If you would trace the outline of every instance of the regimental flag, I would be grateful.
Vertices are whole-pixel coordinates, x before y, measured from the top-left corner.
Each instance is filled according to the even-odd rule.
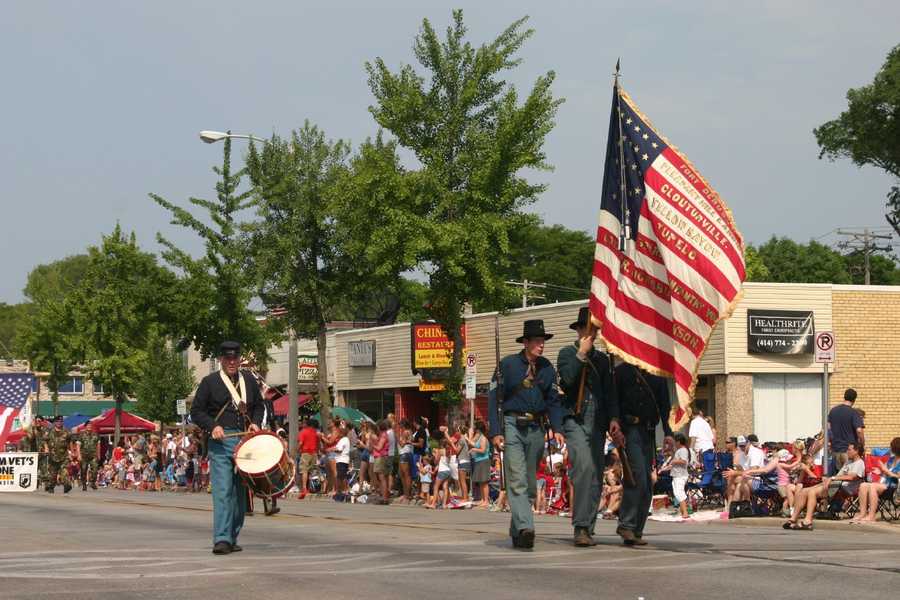
[[[679,401],[669,418],[674,428],[683,423],[693,395],[699,364],[715,324],[730,315],[738,300],[745,273],[742,238],[726,205],[690,162],[658,132],[619,84],[614,89],[589,308],[608,348],[625,361],[674,380]]]
[[[0,453],[5,448],[6,440],[11,430],[14,420],[18,416],[26,401],[31,390],[33,375],[29,373],[1,373],[0,378]]]

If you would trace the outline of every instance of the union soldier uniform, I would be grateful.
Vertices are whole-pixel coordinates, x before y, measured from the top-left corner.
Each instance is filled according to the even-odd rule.
[[[88,482],[93,489],[97,489],[96,482],[98,466],[98,453],[99,437],[95,431],[89,426],[79,435],[80,453],[80,471],[82,483],[82,490],[86,490]]]
[[[254,378],[251,374],[238,371],[234,380],[223,369],[205,377],[201,382],[193,400],[191,410],[191,420],[211,435],[215,427],[222,427],[226,435],[238,433],[247,429],[251,423],[259,427],[263,416],[264,406],[260,391]],[[248,490],[239,475],[234,472],[233,452],[242,439],[236,435],[218,440],[210,437],[208,443],[208,452],[213,503],[213,532],[214,554],[225,554],[242,549],[236,543],[243,524],[248,501]],[[240,359],[240,345],[235,342],[225,342],[221,345],[219,356],[223,359]]]
[[[68,493],[71,489],[67,467],[69,445],[72,439],[70,433],[62,427],[62,418],[60,417],[47,435],[45,442],[48,450],[48,478],[46,488],[46,492],[53,493],[56,485],[63,484],[64,493]]]
[[[632,365],[624,363],[615,368],[615,384],[620,402],[621,418],[628,460],[634,477],[635,487],[624,487],[617,531],[626,545],[646,545],[642,538],[652,499],[651,465],[655,455],[655,431],[657,424],[661,423],[666,437],[672,437],[672,432],[668,420],[671,404],[668,385],[665,378],[652,375]]]
[[[493,377],[489,397],[490,437],[504,435],[504,473],[507,497],[511,513],[510,533],[514,547],[532,548],[534,540],[534,525],[532,506],[537,491],[536,476],[537,464],[542,458],[544,450],[543,418],[549,418],[554,431],[560,431],[562,414],[559,402],[555,371],[550,361],[540,355],[531,363],[524,350],[501,359],[498,370]],[[525,321],[523,335],[515,340],[520,343],[527,339],[540,338],[548,341],[553,335],[545,333],[542,319]]]
[[[559,351],[557,364],[561,388],[564,393],[561,402],[563,413],[562,431],[565,436],[568,453],[572,465],[570,475],[573,486],[572,521],[575,531],[575,544],[581,546],[594,545],[593,537],[602,488],[605,458],[604,454],[607,430],[612,419],[619,420],[619,405],[613,382],[608,355],[593,348],[584,356],[579,353],[578,340]],[[589,308],[583,307],[579,312],[578,320],[569,326],[574,330],[588,327],[590,317]],[[577,407],[582,378],[584,383],[581,405]]]

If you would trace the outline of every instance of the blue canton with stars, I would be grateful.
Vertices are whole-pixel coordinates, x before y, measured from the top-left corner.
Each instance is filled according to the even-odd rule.
[[[612,105],[602,192],[601,209],[613,214],[619,221],[623,222],[622,208],[621,175],[624,167],[626,192],[625,198],[630,228],[630,238],[635,240],[640,212],[645,196],[644,176],[646,170],[667,146],[637,114],[629,104],[621,99],[618,87],[615,87]],[[621,123],[621,138],[618,124]]]
[[[16,409],[21,409],[24,405],[31,390],[32,378],[32,374],[14,373],[5,373],[0,375],[0,406],[10,407]]]

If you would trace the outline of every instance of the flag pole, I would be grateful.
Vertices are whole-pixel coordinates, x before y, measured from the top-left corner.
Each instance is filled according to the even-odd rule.
[[[617,59],[614,76],[614,87],[616,102],[616,116],[618,127],[618,142],[620,185],[620,212],[622,223],[619,235],[619,250],[624,253],[626,249],[626,240],[631,237],[630,224],[630,212],[627,201],[625,174],[624,147],[624,143],[622,127],[622,120],[621,99],[619,91],[620,65],[620,59]]]

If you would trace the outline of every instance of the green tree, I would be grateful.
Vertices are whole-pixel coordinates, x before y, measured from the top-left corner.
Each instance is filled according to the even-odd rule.
[[[133,397],[148,359],[147,348],[151,340],[170,331],[174,321],[175,275],[158,265],[154,255],[139,250],[133,233],[127,237],[118,225],[111,234],[103,237],[101,246],[89,248],[90,263],[80,286],[67,300],[73,314],[75,346],[84,355],[83,364],[89,375],[102,383],[116,402],[116,424],[115,439],[119,439],[119,426],[122,404],[127,397]]]
[[[24,326],[28,318],[30,310],[34,307],[29,303],[7,304],[0,301],[0,358],[7,358],[11,359],[23,357],[21,349],[18,344],[18,333]]]
[[[767,266],[760,255],[759,252],[753,245],[746,244],[744,255],[745,261],[746,281],[755,282],[759,282],[770,281],[771,275]]]
[[[172,224],[193,230],[205,243],[205,254],[200,258],[194,258],[158,233],[157,240],[166,249],[161,253],[165,261],[180,271],[178,283],[178,331],[186,337],[183,346],[194,344],[204,359],[215,356],[221,342],[228,340],[239,341],[245,350],[254,353],[258,362],[265,362],[268,347],[274,336],[260,324],[250,308],[254,286],[254,276],[244,268],[245,250],[235,218],[236,214],[251,205],[250,192],[237,193],[244,171],[231,172],[231,138],[224,139],[223,165],[212,169],[221,179],[216,183],[217,201],[189,198],[190,203],[206,210],[211,226],[184,209],[155,194],[149,194],[153,200],[173,214]]]
[[[870,285],[900,285],[900,269],[892,256],[880,254],[874,254],[869,257]],[[844,255],[847,270],[855,284],[865,284],[865,257],[860,251]]]
[[[29,361],[34,372],[47,374],[46,384],[51,397],[54,417],[59,414],[59,386],[71,369],[83,356],[76,338],[76,328],[71,299],[65,298],[42,297],[29,306],[28,317],[23,326],[17,332],[17,346]]]
[[[259,150],[252,144],[247,162],[247,168],[257,196],[257,220],[246,226],[248,254],[260,295],[267,305],[280,305],[286,309],[285,321],[300,337],[316,337],[318,352],[318,398],[325,419],[330,415],[331,402],[327,379],[326,328],[330,321],[354,316],[371,307],[366,305],[374,290],[397,289],[399,278],[390,262],[377,264],[366,260],[365,238],[373,232],[372,224],[379,222],[377,213],[362,215],[352,201],[364,190],[372,191],[377,187],[382,197],[389,191],[372,181],[364,182],[361,176],[352,176],[354,170],[368,173],[368,162],[376,156],[355,160],[352,168],[349,163],[350,147],[346,142],[328,140],[316,126],[307,122],[287,140],[274,136]]]
[[[28,275],[26,285],[23,291],[26,298],[33,302],[45,299],[62,300],[73,290],[78,287],[88,267],[89,257],[85,254],[76,254],[50,263],[37,266]]]
[[[412,48],[416,58],[426,73],[423,77],[409,64],[392,73],[380,57],[365,65],[376,104],[369,109],[377,122],[418,159],[419,169],[404,173],[401,199],[382,217],[391,221],[395,234],[374,239],[368,251],[403,262],[408,260],[425,273],[429,284],[428,314],[447,330],[456,343],[446,392],[438,399],[451,404],[459,403],[462,375],[461,344],[462,307],[466,304],[503,308],[512,294],[505,283],[510,249],[510,232],[530,221],[520,212],[542,192],[545,186],[528,182],[521,171],[549,169],[543,150],[544,139],[552,128],[560,100],[554,98],[550,89],[555,75],[551,72],[539,77],[522,103],[515,88],[502,77],[521,62],[516,54],[534,30],[524,28],[525,18],[515,21],[494,40],[476,47],[467,41],[462,12],[457,10],[443,40],[426,18]]]
[[[148,341],[147,356],[135,388],[137,403],[134,411],[145,418],[163,423],[170,423],[180,419],[176,413],[176,399],[187,397],[193,389],[193,369],[187,366],[181,354],[175,350],[165,338],[156,335]]]
[[[825,245],[812,241],[805,245],[797,243],[785,237],[779,238],[773,236],[770,240],[757,248],[759,256],[769,273],[768,281],[791,283],[825,283],[846,284],[853,283],[847,270],[845,259],[841,254]]]
[[[840,158],[849,158],[858,166],[870,165],[880,168],[900,180],[900,44],[889,52],[885,62],[871,84],[847,92],[848,108],[838,118],[825,123],[813,131],[821,150],[819,156],[834,160]],[[900,235],[900,186],[893,186],[888,195],[888,219]]]
[[[561,225],[547,226],[536,220],[510,232],[510,247],[508,279],[521,282],[527,279],[531,283],[546,284],[547,287],[536,289],[543,303],[584,299],[589,293],[591,284],[595,241],[585,231],[571,230]],[[521,305],[517,299],[510,307]]]

